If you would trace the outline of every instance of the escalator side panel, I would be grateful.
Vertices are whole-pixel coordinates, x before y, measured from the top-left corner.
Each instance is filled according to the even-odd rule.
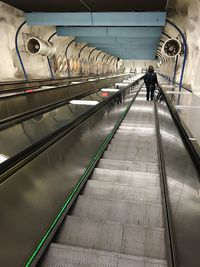
[[[174,122],[166,105],[162,104],[158,104],[158,113],[163,151],[167,181],[171,218],[174,246],[175,244],[175,254],[178,266],[191,267],[199,267],[200,261],[199,247],[200,241],[200,229],[199,225],[200,221],[200,198],[199,193],[200,185],[199,178],[191,159],[185,147]]]

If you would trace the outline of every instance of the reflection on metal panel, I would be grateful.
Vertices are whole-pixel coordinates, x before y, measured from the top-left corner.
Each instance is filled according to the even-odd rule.
[[[165,164],[167,179],[167,183],[169,194],[169,200],[171,208],[171,212],[172,218],[174,239],[177,259],[179,266],[191,267],[199,267],[200,258],[199,254],[200,232],[199,223],[200,225],[200,197],[199,193],[200,187],[199,178],[188,153],[185,148],[175,125],[166,106],[162,104],[158,104],[158,111],[160,123],[161,133]]]

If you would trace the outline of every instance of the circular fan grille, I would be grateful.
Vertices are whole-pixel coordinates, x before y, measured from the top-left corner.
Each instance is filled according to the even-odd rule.
[[[166,41],[163,46],[163,52],[165,56],[170,57],[174,57],[180,54],[181,50],[181,43],[176,39],[170,39]]]

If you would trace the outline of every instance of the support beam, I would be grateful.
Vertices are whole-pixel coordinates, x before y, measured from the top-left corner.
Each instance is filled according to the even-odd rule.
[[[87,38],[92,37],[96,37],[100,38],[105,37],[122,37],[120,38],[129,37],[133,37],[137,38],[144,37],[159,37],[160,39],[162,32],[162,27],[110,27],[58,27],[60,26],[56,27],[57,35],[60,36],[67,36],[86,37],[87,35]]]
[[[56,12],[48,13],[34,12],[32,13],[25,13],[26,20],[28,25],[48,25],[71,26],[126,26],[124,27],[131,26],[165,26],[166,18],[166,12],[93,12]]]

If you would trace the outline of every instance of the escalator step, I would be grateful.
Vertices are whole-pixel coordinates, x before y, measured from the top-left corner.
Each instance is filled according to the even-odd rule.
[[[80,248],[76,247],[57,244],[52,243],[50,247],[46,256],[43,262],[42,267],[167,267],[166,261],[162,260],[158,260],[141,257],[132,256],[102,251],[97,250]]]
[[[159,173],[158,166],[158,164],[156,163],[139,162],[133,161],[115,160],[113,159],[100,159],[98,166],[98,168],[101,168],[113,170],[120,170],[136,172],[157,173],[155,174]]]
[[[100,181],[96,180],[89,180],[86,185],[83,191],[83,194],[90,196],[102,197],[114,199],[118,200],[133,201],[141,201],[145,203],[151,203],[160,204],[161,202],[161,195],[160,188],[158,187],[133,186],[115,183],[105,182]]]
[[[78,199],[75,206],[74,206],[71,215],[78,217],[83,217],[92,219],[100,221],[108,221],[125,223],[132,224],[139,226],[154,227],[163,228],[163,221],[162,206],[157,204],[152,205],[140,202],[132,202],[117,200],[103,198],[91,197],[81,195]]]
[[[148,186],[159,187],[160,185],[160,180],[159,175],[155,174],[148,173],[132,172],[116,170],[105,169],[99,168],[95,168],[93,173],[91,179],[95,180],[106,181],[104,182],[120,183],[129,185],[134,186]]]
[[[120,150],[117,150],[116,153],[114,153],[110,151],[105,151],[103,155],[103,158],[106,159],[118,160],[131,161],[136,161],[148,163],[150,162],[152,163],[156,163],[158,162],[158,158],[156,153],[152,154],[152,151],[150,150],[147,151],[145,148],[145,151],[141,149],[140,151],[139,149],[135,152],[120,152]]]
[[[56,243],[84,248],[88,248],[107,251],[121,253],[130,255],[154,258],[159,259],[165,259],[165,245],[164,231],[160,228],[150,228],[146,227],[134,226],[130,224],[125,224],[107,221],[101,222],[85,218],[71,216],[67,216],[67,217],[57,238]]]

